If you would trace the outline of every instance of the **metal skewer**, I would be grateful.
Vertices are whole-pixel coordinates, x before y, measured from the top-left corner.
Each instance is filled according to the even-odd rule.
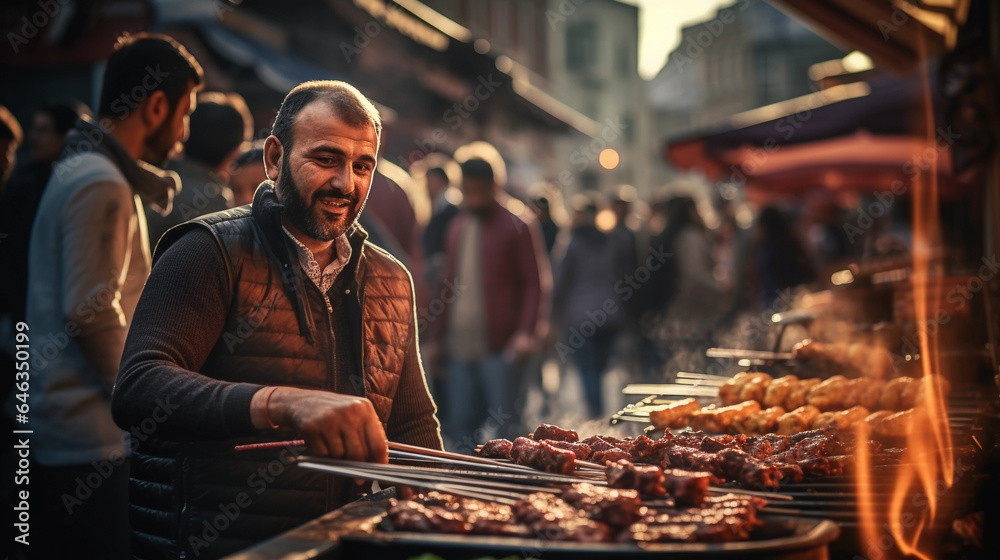
[[[452,481],[443,479],[452,479],[458,483],[462,482],[476,485],[529,493],[540,492],[557,493],[561,491],[552,487],[494,480],[470,480],[467,475],[441,469],[403,465],[359,462],[355,461],[312,458],[311,461],[329,465],[340,466],[363,471],[370,471],[370,478],[383,478],[388,475],[398,475],[410,478],[446,483],[453,483]]]
[[[505,491],[444,482],[437,482],[388,473],[374,477],[370,471],[352,468],[343,465],[331,464],[324,460],[304,457],[300,457],[297,461],[298,465],[303,468],[351,477],[368,479],[375,478],[398,484],[433,490],[486,501],[493,501],[513,506],[522,496],[516,493]]]
[[[785,361],[794,360],[792,352],[785,353],[740,349],[710,348],[706,350],[706,357],[718,358],[751,359]]]

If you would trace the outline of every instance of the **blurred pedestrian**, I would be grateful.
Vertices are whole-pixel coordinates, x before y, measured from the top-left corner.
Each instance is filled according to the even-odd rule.
[[[551,275],[538,225],[530,213],[514,214],[506,207],[507,197],[502,190],[507,178],[503,160],[492,146],[480,142],[456,153],[462,172],[463,211],[452,222],[447,237],[448,257],[445,276],[459,291],[441,318],[432,327],[447,359],[446,378],[448,408],[443,412],[445,432],[455,450],[471,452],[484,434],[512,435],[520,428],[516,400],[520,393],[523,364],[538,349],[540,333],[545,330],[544,314],[551,285]]]
[[[17,120],[6,107],[0,105],[0,191],[2,191],[15,167],[16,161],[16,153],[23,139],[23,130]]]
[[[202,215],[228,209],[234,206],[234,199],[229,183],[233,162],[240,153],[247,148],[253,132],[253,122],[245,102],[242,97],[234,93],[207,92],[199,95],[197,104],[190,118],[190,136],[184,147],[182,157],[169,162],[167,169],[176,172],[181,180],[181,188],[173,200],[173,209],[168,215],[162,216],[151,208],[146,207],[146,219],[149,232],[150,249],[154,249],[163,233],[171,227]]]
[[[639,253],[639,242],[637,232],[629,223],[632,216],[632,207],[637,197],[637,190],[631,185],[624,184],[617,187],[611,200],[611,209],[615,217],[614,234],[621,238],[625,247],[631,248],[631,253],[628,257],[628,270],[634,270],[637,265]]]
[[[760,302],[764,309],[773,309],[782,292],[794,287],[812,282],[815,278],[814,270],[799,238],[794,233],[788,219],[778,207],[768,206],[761,211],[758,217],[756,230],[758,283]]]
[[[557,186],[548,181],[534,184],[530,190],[530,199],[529,204],[537,219],[543,236],[547,255],[551,258],[559,242],[560,233],[570,225],[563,203],[562,194]]]
[[[201,67],[181,45],[164,35],[138,34],[121,40],[105,65],[98,111],[101,125],[81,118],[67,136],[66,147],[45,190],[30,240],[27,322],[33,332],[50,334],[38,353],[47,357],[44,365],[32,368],[30,399],[32,441],[31,495],[33,499],[31,545],[26,551],[31,558],[130,558],[128,513],[129,435],[113,423],[110,402],[127,331],[150,268],[147,234],[137,197],[167,211],[178,178],[150,164],[164,162],[174,145],[186,138],[190,111],[203,78]],[[102,482],[81,489],[81,481],[96,477]]]
[[[31,231],[43,193],[52,173],[53,167],[63,150],[67,133],[73,128],[78,118],[82,116],[90,116],[90,111],[84,104],[74,101],[61,101],[43,105],[35,112],[27,140],[30,151],[30,161],[18,166],[0,195],[0,223],[6,236],[0,244],[0,270],[4,270],[6,275],[0,295],[0,316],[8,314],[13,324],[24,320],[28,283],[28,271],[25,265],[28,261],[28,248]]]
[[[647,373],[648,377],[664,379],[664,375],[670,376],[679,368],[701,367],[700,363],[704,358],[704,349],[710,345],[710,338],[726,307],[714,273],[715,266],[712,249],[707,230],[701,218],[694,200],[687,196],[678,196],[666,201],[666,225],[662,232],[650,240],[650,250],[667,256],[662,267],[652,272],[648,286],[641,289],[643,301],[642,331],[647,343],[644,366],[653,370]]]
[[[263,146],[252,148],[241,153],[232,163],[232,169],[229,180],[229,186],[233,196],[233,206],[237,207],[246,205],[252,202],[255,192],[259,185],[267,179],[263,159]]]
[[[460,213],[456,202],[462,199],[457,187],[461,172],[452,159],[442,154],[431,154],[422,160],[428,166],[423,173],[427,194],[430,200],[431,216],[422,233],[422,242],[426,268],[427,283],[433,293],[439,291],[447,257],[446,246],[447,232],[452,220]]]
[[[572,232],[564,255],[555,267],[552,310],[553,328],[559,340],[554,347],[561,361],[572,360],[578,368],[590,416],[595,419],[603,414],[602,379],[612,353],[617,335],[625,322],[624,305],[621,294],[614,288],[628,272],[630,260],[634,260],[634,254],[619,235],[599,229],[596,223],[597,214],[603,207],[595,193],[582,193],[571,198],[571,209],[573,213]]]

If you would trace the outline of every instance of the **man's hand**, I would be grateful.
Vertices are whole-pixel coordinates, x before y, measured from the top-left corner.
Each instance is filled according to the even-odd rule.
[[[522,332],[517,332],[512,338],[504,349],[503,354],[506,359],[512,362],[520,362],[526,359],[537,351],[536,342],[533,336]]]
[[[379,419],[370,401],[364,398],[316,390],[310,390],[278,386],[268,398],[271,388],[262,389],[255,394],[251,402],[251,417],[255,426],[261,429],[269,428],[268,417],[278,425],[292,428],[300,432],[311,452],[317,455],[361,461],[388,463],[387,439]]]

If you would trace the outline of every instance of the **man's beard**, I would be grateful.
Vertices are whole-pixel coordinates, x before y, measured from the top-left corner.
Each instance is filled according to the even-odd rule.
[[[173,136],[173,113],[171,112],[158,129],[149,137],[144,141],[144,151],[143,160],[155,166],[162,168],[167,164],[171,150],[179,143]]]
[[[279,180],[284,215],[298,230],[319,241],[330,241],[343,235],[354,222],[363,209],[363,205],[352,215],[352,211],[357,203],[357,192],[344,193],[336,189],[321,189],[313,193],[311,202],[307,201],[302,195],[292,176],[286,158],[282,161]],[[349,213],[331,222],[325,218],[319,198],[331,198],[347,201]]]

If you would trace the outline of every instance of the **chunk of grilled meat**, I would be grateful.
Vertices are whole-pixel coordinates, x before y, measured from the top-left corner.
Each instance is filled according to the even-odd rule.
[[[518,522],[525,524],[540,538],[555,541],[592,542],[610,542],[613,533],[607,524],[588,518],[584,513],[558,497],[547,493],[534,493],[517,502],[513,507],[514,515]]]
[[[511,460],[511,451],[513,447],[513,443],[511,441],[504,439],[495,439],[486,442],[479,450],[479,455],[483,457],[490,458],[504,459]]]
[[[640,518],[643,507],[637,491],[633,489],[620,489],[595,486],[588,483],[578,483],[565,490],[562,495],[563,501],[582,511],[589,519],[603,523],[615,529],[626,528]]]
[[[672,428],[677,429],[682,428],[687,425],[689,416],[693,413],[701,409],[701,407],[694,398],[689,398],[674,402],[660,409],[650,411],[649,415],[651,423],[658,428],[663,429]]]
[[[638,523],[632,525],[627,533],[620,534],[617,540],[621,542],[722,542],[748,539],[751,531],[763,523],[757,518],[757,513],[767,502],[759,499],[727,494],[728,495],[707,498],[702,507],[671,510],[651,508]]]
[[[638,466],[627,460],[623,459],[607,465],[606,470],[606,478],[609,486],[615,488],[636,490],[646,495],[657,497],[663,497],[667,491],[664,485],[664,472],[659,466],[649,465]]]
[[[545,443],[557,448],[567,450],[573,452],[578,460],[586,460],[591,456],[592,451],[589,445],[581,442],[576,443],[572,442],[553,440],[541,440]]]
[[[546,424],[540,424],[531,437],[537,441],[546,440],[553,440],[569,442],[579,442],[579,435],[575,430],[564,429],[554,425]]]
[[[567,475],[572,474],[575,469],[576,454],[571,451],[557,448],[543,441],[536,441],[519,436],[513,443],[511,451],[511,457],[515,463],[531,467],[546,472]]]

